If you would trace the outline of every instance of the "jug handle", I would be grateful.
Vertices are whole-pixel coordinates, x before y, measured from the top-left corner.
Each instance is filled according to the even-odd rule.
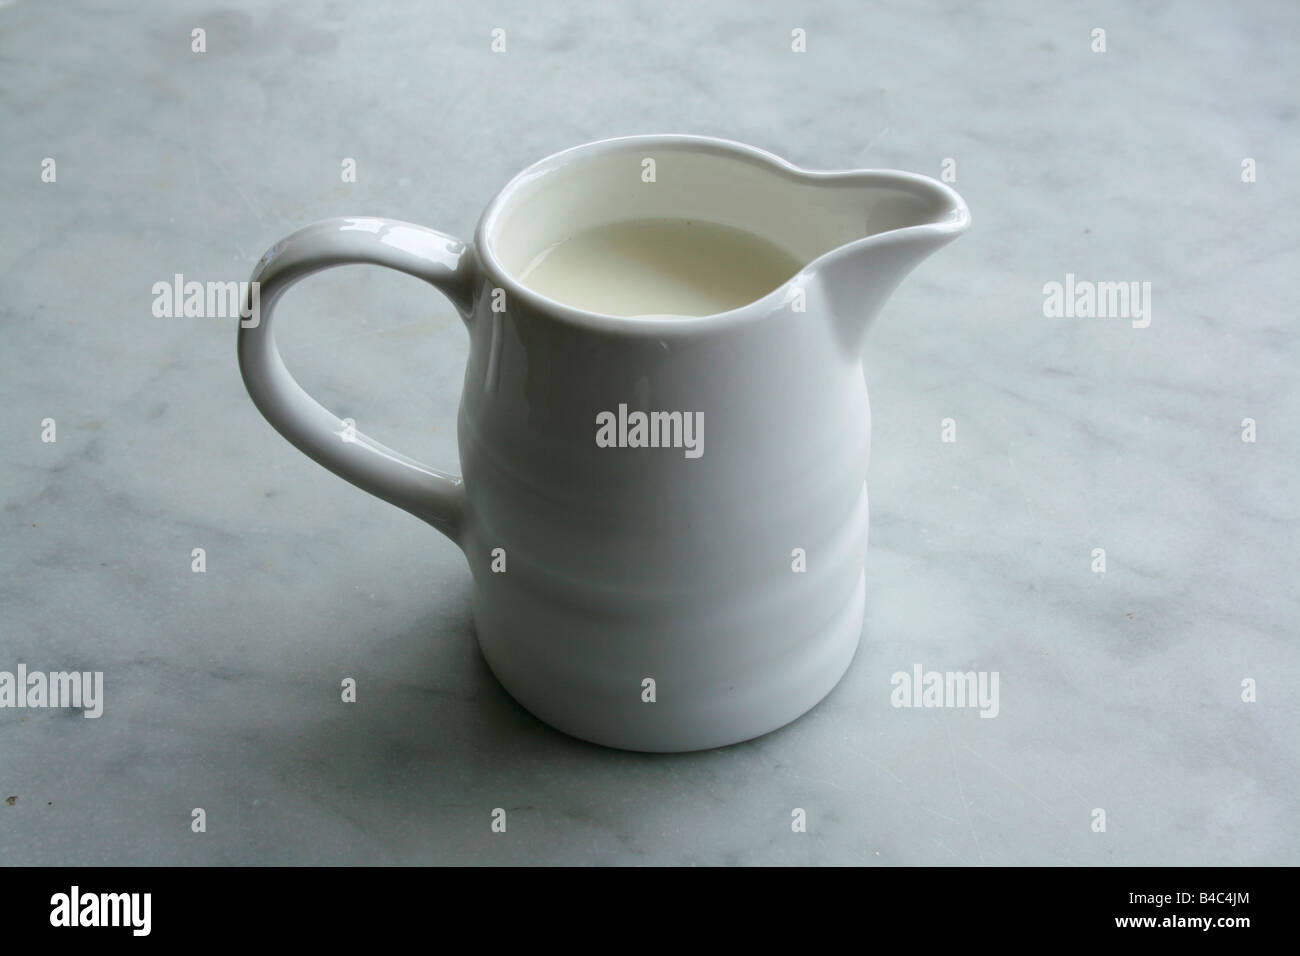
[[[288,236],[270,248],[256,266],[245,298],[237,345],[239,365],[245,386],[258,410],[287,440],[319,464],[362,489],[421,518],[458,543],[465,506],[463,478],[428,467],[377,442],[321,406],[295,380],[284,365],[272,333],[274,307],[287,288],[308,275],[337,265],[379,264],[425,280],[448,296],[464,320],[469,318],[473,300],[473,259],[464,243],[448,235],[413,224],[385,219],[339,218],[316,222]]]

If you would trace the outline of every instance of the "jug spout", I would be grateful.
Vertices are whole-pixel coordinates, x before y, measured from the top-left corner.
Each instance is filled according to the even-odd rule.
[[[869,171],[855,174],[830,174],[822,185],[828,192],[845,241],[808,266],[818,278],[840,346],[852,356],[861,356],[863,340],[884,303],[913,268],[937,250],[965,232],[972,219],[965,202],[952,188],[926,176],[895,171]]]

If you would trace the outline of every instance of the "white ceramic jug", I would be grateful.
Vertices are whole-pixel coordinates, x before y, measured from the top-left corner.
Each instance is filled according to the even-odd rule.
[[[563,151],[522,171],[489,203],[470,244],[418,225],[374,218],[335,219],[311,225],[278,242],[257,264],[261,320],[243,323],[237,344],[242,375],[256,406],[289,441],[336,474],[431,523],[461,547],[473,569],[476,633],[486,661],[505,688],[536,716],[571,735],[615,747],[649,751],[683,751],[727,745],[774,730],[809,710],[833,688],[853,658],[863,621],[870,413],[861,357],[864,333],[887,297],[914,265],[969,227],[969,211],[954,190],[930,178],[896,171],[807,171],[753,147],[706,137],[659,135],[612,139]],[[454,303],[470,334],[458,425],[461,477],[432,469],[358,433],[303,392],[283,365],[272,336],[273,305],[294,281],[326,267],[356,263],[384,265],[426,280]],[[775,243],[804,265],[795,276],[757,301],[725,313],[693,317],[614,317],[573,308],[533,292],[518,277],[538,253],[584,228],[646,218],[690,218],[738,228]],[[602,447],[595,435],[612,413],[624,430],[637,413],[694,416],[704,427],[696,457],[677,447]]]

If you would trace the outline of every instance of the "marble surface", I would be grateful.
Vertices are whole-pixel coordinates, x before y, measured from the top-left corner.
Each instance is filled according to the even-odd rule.
[[[1296,864],[1297,840],[1297,352],[1294,303],[1298,9],[1292,4],[1069,5],[862,4],[528,3],[171,3],[132,13],[113,3],[0,4],[0,403],[0,669],[103,671],[104,715],[91,721],[70,710],[0,709],[0,864],[539,863],[714,864]],[[464,558],[435,531],[328,474],[285,443],[252,408],[236,371],[233,320],[153,317],[154,282],[244,280],[264,248],[302,223],[342,213],[402,217],[468,237],[486,201],[521,167],[566,146],[623,133],[698,132],[754,143],[811,168],[896,167],[936,175],[951,157],[975,227],[906,281],[880,317],[864,356],[875,416],[867,618],[858,657],[834,694],[794,725],[746,745],[677,757],[614,752],[568,739],[534,720],[496,685],[475,647]],[[328,407],[417,458],[452,469],[465,335],[449,304],[406,276],[355,266],[320,276],[286,298],[278,329],[287,364]],[[1000,713],[891,707],[891,675],[914,667],[999,672]],[[1152,283],[1152,320],[1045,317],[1043,286],[1066,277]],[[339,700],[344,676],[359,682],[355,705]],[[807,53],[790,52],[793,28],[807,30]],[[206,54],[190,51],[193,28],[206,29]],[[507,832],[490,831],[493,808],[507,810]],[[792,809],[807,811],[807,833],[792,833]],[[506,53],[489,51],[495,27],[506,29]],[[1106,29],[1107,52],[1091,51],[1093,28]],[[206,549],[206,572],[191,571],[192,548]],[[955,420],[957,442],[940,441],[942,419]],[[343,159],[356,160],[357,182],[341,182]],[[1244,158],[1256,160],[1257,182],[1242,183]],[[41,441],[43,419],[55,419],[57,442]]]

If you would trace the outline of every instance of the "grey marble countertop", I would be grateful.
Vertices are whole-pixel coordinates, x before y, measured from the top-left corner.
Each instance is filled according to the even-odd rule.
[[[103,672],[102,717],[67,709],[0,709],[0,864],[539,863],[750,864],[1297,864],[1297,529],[1296,112],[1295,4],[1045,5],[884,4],[498,3],[162,4],[148,16],[105,3],[17,3],[0,4],[0,402],[0,670]],[[417,520],[341,482],[287,445],[257,414],[239,382],[233,320],[154,317],[154,282],[243,280],[268,245],[309,220],[344,214],[394,216],[468,237],[485,203],[517,170],[560,148],[609,136],[664,131],[703,133],[753,143],[811,168],[896,167],[938,176],[951,158],[975,227],[908,278],[880,316],[864,356],[875,417],[867,618],[857,659],[833,695],[794,725],[745,745],[675,757],[616,752],[572,740],[540,724],[499,689],[475,647],[467,566],[454,546]],[[352,266],[316,277],[285,300],[278,330],[286,360],[305,387],[381,440],[454,470],[454,423],[467,341],[452,307],[413,278]],[[892,707],[890,675],[914,668],[999,672],[1000,712]],[[1150,283],[1150,322],[1044,315],[1045,284],[1076,280]],[[357,703],[340,701],[342,678],[357,680]],[[507,832],[491,832],[493,809],[507,809]],[[807,52],[791,52],[792,29],[806,30]],[[506,30],[506,52],[490,51],[492,29]],[[807,833],[792,832],[792,809],[806,811]]]

